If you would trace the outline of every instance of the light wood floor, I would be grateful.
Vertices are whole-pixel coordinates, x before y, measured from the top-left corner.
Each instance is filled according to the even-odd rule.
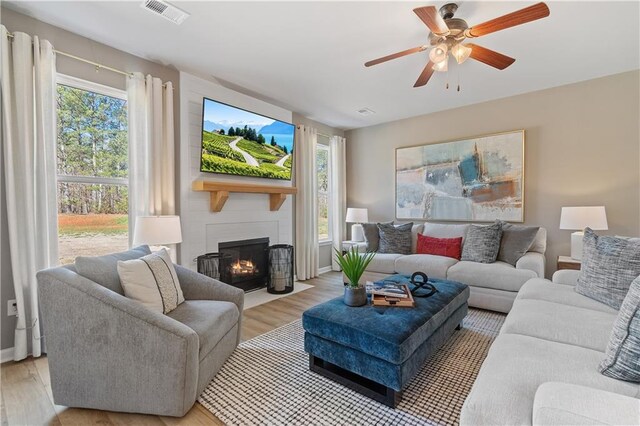
[[[0,409],[1,425],[40,425],[44,424],[65,425],[87,425],[91,424],[112,425],[220,425],[224,424],[197,402],[184,418],[163,417],[146,415],[130,414],[85,409],[69,408],[54,404],[51,392],[47,357],[31,358],[15,363],[13,362],[2,364],[0,389],[2,394]],[[315,287],[244,311],[243,340],[247,340],[300,318],[303,311],[310,307],[342,294],[343,290],[341,274],[332,272],[305,282]]]

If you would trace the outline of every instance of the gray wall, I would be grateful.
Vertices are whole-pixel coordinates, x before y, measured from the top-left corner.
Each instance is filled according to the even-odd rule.
[[[544,226],[548,230],[547,271],[548,277],[555,270],[557,256],[570,254],[570,231],[558,230],[561,206],[606,205],[610,234],[637,236],[640,232],[640,138],[638,120],[640,113],[640,71],[634,71],[597,79],[369,127],[347,131],[347,159],[348,205],[352,207],[368,207],[370,220],[377,222],[395,218],[395,148],[431,143],[525,128],[525,224]]]
[[[11,32],[21,31],[50,41],[56,49],[122,70],[131,72],[138,71],[158,77],[165,81],[172,81],[174,88],[174,106],[176,149],[176,157],[179,152],[179,72],[173,68],[154,63],[112,48],[89,39],[37,20],[5,8],[0,9],[0,21]],[[3,190],[0,194],[0,206],[2,210],[2,244],[0,256],[1,279],[0,288],[0,320],[1,326],[0,349],[13,347],[15,322],[15,317],[6,317],[7,301],[14,298],[13,284],[11,274],[8,242],[6,236],[5,194]],[[126,89],[126,76],[103,70],[98,72],[90,65],[59,55],[56,60],[58,72],[64,74],[121,89]],[[179,175],[178,169],[175,176]],[[176,162],[177,168],[180,162]]]
[[[328,126],[305,117],[294,112],[293,119],[294,124],[309,126],[317,129],[321,133],[331,136],[335,135],[338,136],[344,136],[344,131],[339,129]],[[322,268],[331,267],[332,245],[324,245],[320,245],[319,250],[319,267]],[[319,138],[319,143],[329,143],[323,138]],[[294,231],[295,229],[295,214],[294,216]]]

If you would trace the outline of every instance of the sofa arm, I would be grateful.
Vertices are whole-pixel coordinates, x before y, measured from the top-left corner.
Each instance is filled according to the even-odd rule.
[[[242,326],[242,322],[244,303],[244,291],[235,287],[191,270],[185,267],[178,265],[174,265],[185,300],[208,300],[225,301],[233,303],[237,306],[239,314],[238,327],[238,335],[237,344],[241,342]]]
[[[545,274],[545,257],[543,254],[535,252],[528,252],[516,262],[516,268],[519,269],[530,270],[536,273],[537,277],[544,278]]]
[[[240,313],[243,311],[244,299],[244,291],[230,285],[191,270],[185,267],[178,265],[174,265],[180,284],[184,296],[186,300],[208,300],[227,301],[236,304]]]
[[[39,297],[54,400],[56,404],[76,407],[177,416],[183,416],[195,402],[199,367],[199,338],[193,330],[163,314],[149,310],[139,303],[114,292],[64,267],[40,271],[37,275]]]
[[[535,395],[532,417],[534,425],[548,426],[559,425],[598,425],[602,424],[613,425],[640,425],[640,399],[579,385],[557,382],[547,382],[539,386]]]
[[[580,275],[580,270],[558,270],[553,274],[552,279],[554,283],[567,285],[576,286]]]

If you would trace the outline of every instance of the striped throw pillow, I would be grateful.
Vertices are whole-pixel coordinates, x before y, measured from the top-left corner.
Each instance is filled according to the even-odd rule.
[[[640,277],[638,277],[631,284],[622,304],[613,328],[611,336],[605,353],[606,357],[599,366],[599,371],[606,376],[626,381],[640,383]]]
[[[166,314],[175,309],[181,303],[185,301],[176,272],[168,253],[164,248],[158,252],[134,260],[120,261],[116,265],[125,296],[139,302],[149,309]]]

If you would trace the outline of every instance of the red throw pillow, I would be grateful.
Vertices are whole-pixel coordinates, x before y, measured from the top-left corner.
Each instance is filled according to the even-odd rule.
[[[462,237],[456,238],[436,238],[418,234],[417,247],[417,254],[426,254],[437,255],[454,258],[460,261],[462,248]]]

